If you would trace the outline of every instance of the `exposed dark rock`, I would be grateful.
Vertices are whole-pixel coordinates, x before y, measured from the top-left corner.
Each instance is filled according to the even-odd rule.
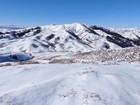
[[[0,32],[0,34],[5,34],[1,32]]]
[[[41,43],[41,47],[42,46],[46,48],[49,48],[49,45],[48,45]]]
[[[105,38],[110,42],[114,43],[123,48],[128,47],[133,47],[132,42],[131,44],[131,40],[130,42],[129,40],[118,37],[114,37],[116,36],[112,37],[108,36]]]
[[[22,37],[26,34],[30,32],[34,31],[33,35],[35,35],[41,32],[41,27],[35,27],[37,28],[25,29],[21,31],[16,31],[6,32],[6,34],[11,34],[13,37],[18,38]]]
[[[140,39],[134,39],[130,41],[134,42],[132,43],[138,46],[140,46]]]
[[[48,36],[47,35],[46,40],[51,40],[53,37],[54,39],[54,36],[56,35],[52,34]]]
[[[99,34],[94,31],[94,30],[89,27],[87,27],[87,26],[83,24],[83,26],[87,29],[89,30],[86,30],[90,33],[92,33],[99,36]]]
[[[60,37],[56,37],[58,38],[55,38],[55,44],[59,43]]]
[[[113,32],[107,29],[101,27],[95,26],[90,26],[90,29],[95,30],[100,30],[110,35],[119,37],[124,38],[123,36],[115,32]]]
[[[18,57],[15,55],[10,55],[10,58],[17,60],[18,60]]]
[[[74,33],[70,31],[66,31],[73,36],[73,37],[79,41],[81,39],[78,37],[79,36]]]
[[[104,43],[103,47],[107,49],[110,49],[110,47],[108,43]]]
[[[75,40],[74,39],[72,36],[69,36],[69,39]]]
[[[138,39],[134,39],[134,40],[127,38],[126,38],[122,35],[115,32],[113,32],[109,30],[102,27],[94,26],[90,26],[90,29],[95,30],[100,30],[106,33],[107,34],[109,35],[105,38],[108,40],[108,41],[118,45],[119,46],[123,47],[121,48],[129,47],[133,47],[133,44],[136,45],[140,46],[140,40],[138,36]]]
[[[38,34],[42,31],[41,28],[42,27],[37,27],[32,30],[35,30],[34,35]]]
[[[37,46],[39,45],[33,44],[31,45],[35,48],[39,47]]]

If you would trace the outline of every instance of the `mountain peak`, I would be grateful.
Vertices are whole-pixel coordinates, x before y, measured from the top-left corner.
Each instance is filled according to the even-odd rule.
[[[37,52],[54,51],[61,52],[59,51],[68,52],[74,52],[81,51],[79,52],[93,51],[103,49],[125,48],[127,47],[140,46],[140,30],[135,29],[131,30],[117,29],[107,29],[103,27],[99,27],[95,25],[88,25],[77,23],[73,23],[71,24],[55,25],[51,25],[35,27],[26,28],[15,30],[11,30],[11,28],[6,29],[3,32],[1,28],[0,33],[0,39],[4,39],[5,40],[1,40],[0,45],[2,51],[7,50],[16,52]],[[4,41],[11,44],[3,44],[6,42]],[[10,26],[13,27],[13,26],[14,25]]]

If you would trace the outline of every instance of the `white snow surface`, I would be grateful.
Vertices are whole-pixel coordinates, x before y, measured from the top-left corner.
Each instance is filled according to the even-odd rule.
[[[136,63],[121,63],[118,65],[91,64],[68,64],[64,65],[56,64],[45,64],[25,65],[21,65],[5,67],[0,67],[0,105],[140,105],[140,62]]]

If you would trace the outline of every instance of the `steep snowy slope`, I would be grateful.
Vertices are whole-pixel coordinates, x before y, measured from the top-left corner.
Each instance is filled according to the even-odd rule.
[[[52,25],[37,27],[29,28],[13,30],[5,31],[0,31],[0,51],[3,52],[9,51],[16,52],[41,52],[48,51],[67,52],[76,52],[80,51],[81,52],[92,51],[102,49],[106,49],[123,48],[127,47],[140,46],[140,31],[139,29],[127,30],[122,29],[116,31],[115,29],[104,29],[106,28],[91,25],[87,25],[76,23],[72,24],[56,25]]]
[[[103,65],[99,64],[95,65],[89,64],[85,65],[81,64],[65,65],[52,65],[48,64],[30,65],[19,66],[7,67],[1,67],[0,70],[0,105],[140,105],[140,67],[140,63],[131,63],[133,64],[125,63],[121,63],[118,65]]]

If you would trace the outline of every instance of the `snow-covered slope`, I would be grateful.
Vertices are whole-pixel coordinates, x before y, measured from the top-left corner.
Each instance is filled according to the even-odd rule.
[[[76,23],[72,24],[56,25],[53,25],[43,26],[23,29],[11,30],[8,31],[8,28],[6,31],[1,29],[0,34],[0,51],[5,53],[5,52],[9,51],[16,52],[44,52],[48,51],[67,52],[76,52],[81,51],[79,52],[93,51],[101,49],[106,49],[123,48],[128,47],[139,46],[140,44],[140,30],[138,29],[128,29],[130,30],[122,29],[105,29],[105,28],[92,25],[88,25]]]
[[[140,67],[140,63],[131,63],[133,64],[125,63],[121,63],[118,65],[103,65],[99,64],[95,65],[91,64],[81,65],[82,64],[63,65],[51,64],[53,65],[47,64],[31,65],[4,67],[0,67],[0,105],[140,105]]]

